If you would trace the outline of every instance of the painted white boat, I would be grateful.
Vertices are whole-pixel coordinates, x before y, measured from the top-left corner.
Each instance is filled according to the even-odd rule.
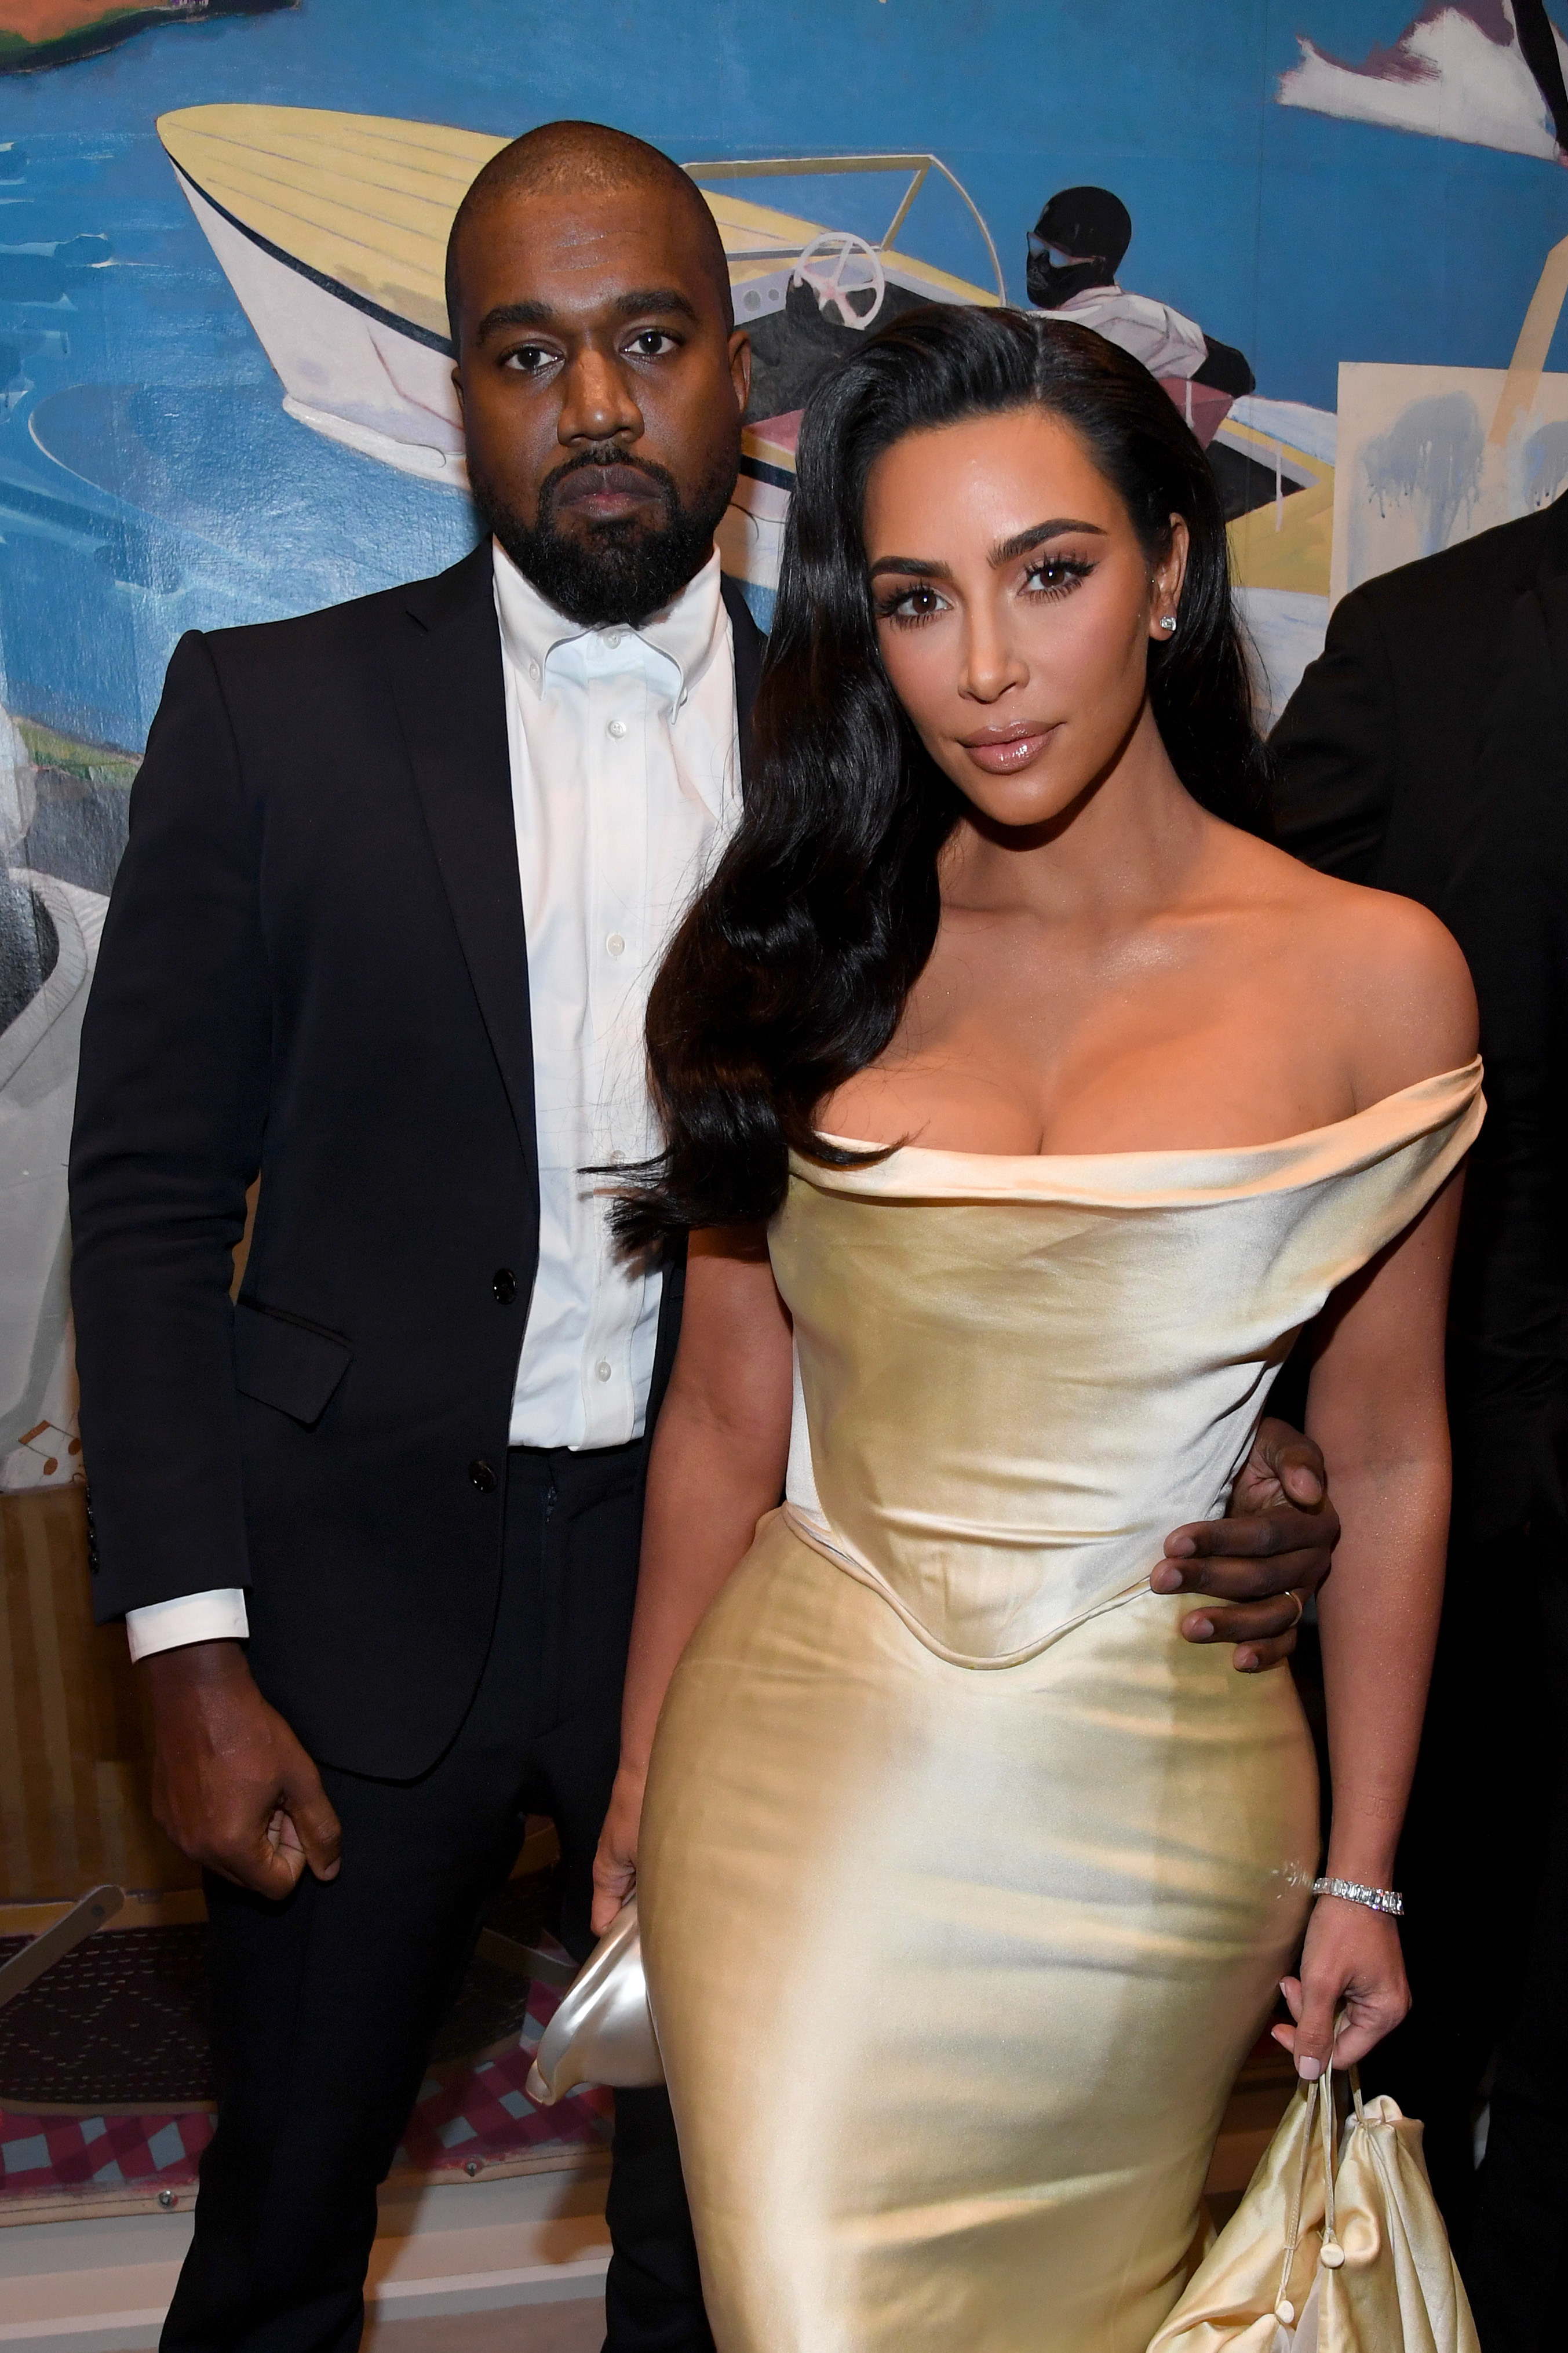
[[[462,434],[453,388],[442,280],[445,242],[458,204],[480,168],[507,142],[500,136],[381,118],[275,106],[217,103],[165,114],[156,125],[186,197],[283,384],[286,409],[318,431],[414,474],[465,486]]]
[[[466,489],[462,431],[454,391],[443,280],[445,248],[457,204],[506,137],[449,126],[316,110],[234,103],[194,107],[162,116],[157,128],[186,197],[281,380],[287,412],[325,436],[422,478]],[[765,587],[776,584],[778,545],[793,474],[797,415],[812,375],[878,319],[926,301],[997,303],[1005,298],[1002,270],[986,226],[965,191],[937,157],[912,153],[850,157],[747,159],[688,165],[716,216],[729,259],[738,320],[753,331],[759,380],[739,498],[720,536],[727,567]],[[899,192],[886,231],[875,240],[752,200],[735,185],[851,175],[891,174]],[[971,215],[995,282],[983,287],[923,261],[900,244],[915,202],[932,178],[949,184]]]

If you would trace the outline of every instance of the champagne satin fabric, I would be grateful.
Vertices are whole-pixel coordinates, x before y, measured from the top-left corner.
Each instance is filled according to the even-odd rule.
[[[1238,2209],[1205,2257],[1148,2353],[1480,2353],[1476,2329],[1421,2156],[1422,2127],[1385,2094],[1363,2103],[1358,2090],[1342,2137],[1335,2130],[1331,2076],[1299,2089]]]
[[[1248,1151],[1012,1160],[905,1149],[868,1172],[797,1166],[771,1238],[775,1272],[796,1323],[816,1493],[799,1475],[700,1628],[673,1680],[655,1746],[638,1869],[644,1954],[721,2353],[1142,2353],[1182,2288],[1209,2154],[1230,2084],[1301,1929],[1319,1848],[1312,1749],[1287,1675],[1249,1678],[1176,1631],[1187,1602],[1147,1588],[1167,1528],[1218,1505],[1293,1331],[1420,1209],[1466,1150],[1480,1120],[1479,1065],[1428,1082],[1320,1134]]]

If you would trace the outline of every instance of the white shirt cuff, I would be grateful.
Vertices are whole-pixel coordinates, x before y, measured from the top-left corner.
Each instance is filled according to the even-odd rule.
[[[132,1662],[167,1649],[222,1639],[247,1639],[248,1625],[244,1589],[232,1588],[196,1593],[126,1612],[125,1622]]]

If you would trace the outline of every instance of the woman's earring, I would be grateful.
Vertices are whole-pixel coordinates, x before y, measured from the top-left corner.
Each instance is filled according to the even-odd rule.
[[[1174,632],[1177,627],[1177,621],[1174,616],[1166,616],[1162,618],[1159,625],[1162,629],[1167,632]]]

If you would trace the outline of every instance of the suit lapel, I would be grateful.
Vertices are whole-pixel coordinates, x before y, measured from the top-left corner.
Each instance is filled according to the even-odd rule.
[[[392,684],[416,789],[472,984],[503,1081],[533,1186],[537,1191],[537,1148],[527,952],[518,862],[500,639],[494,605],[491,553],[488,540],[449,572],[412,585],[405,596],[406,624],[395,655]],[[726,577],[721,584],[733,638],[742,792],[752,765],[751,721],[765,642],[740,591]]]
[[[752,716],[767,642],[737,584],[727,575],[721,575],[721,595],[731,620],[734,657],[738,735],[742,800],[752,776]],[[668,1239],[663,1251],[664,1274],[648,1407],[645,1425],[644,1481],[647,1474],[647,1455],[673,1363],[682,1316],[688,1240],[684,1234]]]
[[[516,844],[500,640],[493,597],[490,548],[487,541],[461,564],[435,579],[414,584],[406,596],[406,624],[395,655],[393,689],[418,795],[456,927],[537,1195],[538,1166],[527,955]]]
[[[753,753],[752,728],[752,711],[760,681],[766,640],[754,619],[740,588],[728,575],[721,576],[721,596],[731,620],[734,659],[739,748],[742,799],[750,784]]]

